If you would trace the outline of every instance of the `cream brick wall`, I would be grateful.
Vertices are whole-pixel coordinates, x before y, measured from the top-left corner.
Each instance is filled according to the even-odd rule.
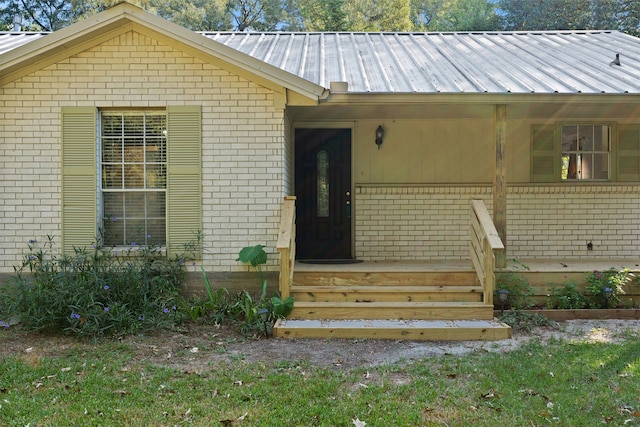
[[[509,186],[507,221],[507,257],[522,258],[602,259],[615,257],[630,258],[640,256],[640,185],[562,186]],[[470,199],[477,198],[484,200],[488,210],[492,211],[491,186],[451,187],[363,187],[356,188],[355,242],[357,258],[365,260],[406,259],[468,259]],[[587,251],[587,242],[593,242],[593,251]]]
[[[267,245],[269,251],[274,252],[283,188],[283,112],[275,108],[271,91],[213,65],[135,32],[129,32],[88,50],[31,74],[0,88],[0,192],[2,199],[0,205],[0,272],[10,272],[20,260],[29,239],[43,241],[48,234],[60,241],[60,111],[62,106],[131,107],[165,107],[169,105],[201,105],[203,114],[203,205],[204,265],[210,271],[243,271],[248,268],[235,262],[240,247],[259,243]]]

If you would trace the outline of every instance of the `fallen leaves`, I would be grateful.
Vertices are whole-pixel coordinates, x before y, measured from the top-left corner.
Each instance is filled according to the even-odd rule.
[[[366,426],[366,422],[359,420],[359,418],[354,418],[356,419],[352,419],[352,421],[355,427],[364,427]]]

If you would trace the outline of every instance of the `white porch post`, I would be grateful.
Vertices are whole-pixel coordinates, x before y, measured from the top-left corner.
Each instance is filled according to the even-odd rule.
[[[501,255],[496,260],[496,267],[501,268],[506,267],[507,235],[507,194],[506,171],[506,117],[507,119],[506,105],[498,103],[495,107],[495,118],[494,122],[495,130],[495,176],[493,190],[493,222],[505,248]]]

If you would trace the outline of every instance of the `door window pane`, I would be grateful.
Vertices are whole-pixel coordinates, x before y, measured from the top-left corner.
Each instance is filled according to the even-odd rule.
[[[318,152],[317,157],[317,208],[317,217],[329,217],[329,198],[330,194],[329,179],[329,160],[327,151],[323,150]]]

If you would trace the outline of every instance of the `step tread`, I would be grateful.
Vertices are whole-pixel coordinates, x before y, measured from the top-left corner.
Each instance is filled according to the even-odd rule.
[[[303,320],[293,319],[279,319],[274,328],[274,336],[281,338],[336,338],[351,339],[355,338],[368,339],[382,339],[432,341],[481,340],[498,340],[511,338],[511,327],[494,319],[490,320],[394,320],[380,319],[358,320],[338,320],[316,319]]]
[[[482,287],[473,285],[467,286],[450,285],[432,286],[414,286],[392,285],[387,286],[381,285],[357,285],[353,286],[331,285],[295,285],[291,287],[291,293],[300,292],[300,293],[315,292],[336,292],[359,293],[371,292],[372,293],[398,293],[402,292],[421,293],[443,293],[447,292],[464,293],[468,292],[472,293],[484,291]]]
[[[492,320],[473,319],[469,320],[408,320],[374,319],[362,320],[356,319],[281,319],[277,326],[282,327],[328,328],[352,328],[356,327],[365,328],[383,328],[387,329],[408,328],[501,328],[510,328],[509,326],[494,319]]]
[[[412,308],[427,307],[492,307],[493,310],[493,305],[485,304],[484,302],[448,301],[424,302],[394,302],[369,302],[365,301],[361,302],[317,302],[301,301],[295,303],[294,308],[314,307],[318,308],[322,308],[326,307],[330,308],[345,307],[373,307],[377,306],[382,307]]]

